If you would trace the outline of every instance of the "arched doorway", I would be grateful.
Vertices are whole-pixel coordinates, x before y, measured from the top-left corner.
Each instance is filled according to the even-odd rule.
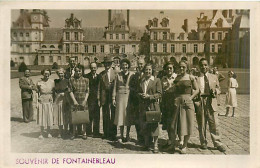
[[[192,64],[194,65],[198,65],[199,63],[199,58],[197,57],[193,57]]]

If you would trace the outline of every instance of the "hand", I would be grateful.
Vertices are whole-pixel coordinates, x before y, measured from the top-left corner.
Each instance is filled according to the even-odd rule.
[[[62,96],[66,95],[64,93],[60,93],[61,97]]]
[[[148,99],[149,97],[149,95],[148,94],[144,94],[142,95],[143,99]]]
[[[99,100],[98,101],[98,106],[100,107],[101,104]]]
[[[77,101],[75,101],[74,104],[74,106],[78,106],[79,105]]]
[[[116,100],[113,100],[112,102],[115,107],[116,105]]]
[[[81,105],[84,107],[86,106],[87,101],[84,100]]]

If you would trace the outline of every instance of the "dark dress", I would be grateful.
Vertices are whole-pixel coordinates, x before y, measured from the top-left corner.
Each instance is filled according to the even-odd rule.
[[[54,120],[54,124],[59,126],[69,122],[68,120],[69,120],[68,114],[69,112],[66,107],[66,96],[68,96],[68,89],[69,83],[68,79],[55,79],[54,81],[55,85],[54,90],[55,94],[54,107],[53,105],[54,111],[54,115],[53,113]]]
[[[192,81],[190,80],[181,80],[177,77],[175,81],[175,85],[176,89],[175,94],[176,92],[176,96],[174,104],[176,111],[176,113],[172,113],[171,122],[171,126],[170,128],[172,132],[176,135],[182,136],[187,135],[191,135],[192,133],[195,111],[193,102],[190,98],[192,91]]]

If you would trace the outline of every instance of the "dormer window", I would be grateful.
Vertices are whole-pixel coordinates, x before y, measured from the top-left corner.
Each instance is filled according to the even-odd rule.
[[[220,19],[218,19],[216,24],[218,28],[219,26],[219,28],[223,27],[223,21],[220,17]]]

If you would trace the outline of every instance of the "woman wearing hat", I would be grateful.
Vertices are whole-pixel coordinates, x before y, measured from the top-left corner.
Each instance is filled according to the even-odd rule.
[[[129,86],[129,82],[133,74],[132,72],[129,72],[130,65],[130,61],[127,59],[122,59],[120,63],[120,67],[122,71],[117,74],[116,77],[114,85],[113,92],[112,96],[113,104],[116,107],[115,114],[114,124],[120,127],[120,137],[117,141],[121,142],[124,140],[127,142],[130,140],[130,135],[129,137],[130,129],[131,125],[135,122],[131,122],[131,118],[130,111],[128,106],[129,98],[129,94],[130,90]],[[124,126],[127,126],[126,139],[124,139],[124,130]]]
[[[232,107],[233,107],[233,110],[232,117],[234,117],[235,109],[236,106],[237,108],[237,101],[236,92],[236,88],[238,88],[238,82],[237,82],[235,73],[233,71],[229,71],[228,74],[229,77],[228,82],[228,91],[226,97],[226,112],[225,116],[227,117],[229,113],[229,108]]]

